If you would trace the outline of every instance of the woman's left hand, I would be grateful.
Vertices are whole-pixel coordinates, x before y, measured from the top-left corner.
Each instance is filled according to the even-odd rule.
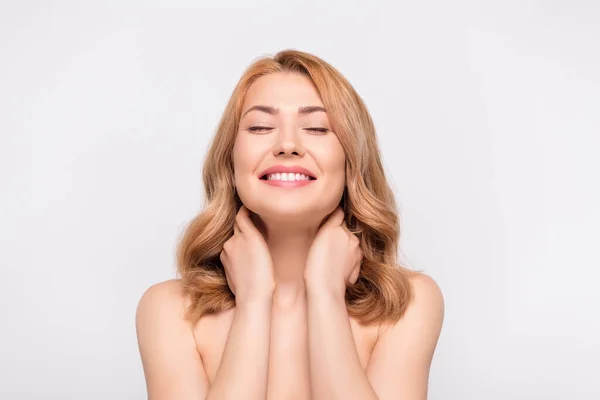
[[[309,250],[304,274],[304,278],[307,288],[315,289],[320,292],[327,291],[335,295],[344,298],[347,284],[353,284],[357,281],[363,256],[363,251],[360,245],[360,240],[348,230],[344,217],[344,211],[338,206],[318,231]]]

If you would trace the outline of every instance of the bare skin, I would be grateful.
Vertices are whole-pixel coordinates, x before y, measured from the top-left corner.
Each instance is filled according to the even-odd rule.
[[[339,204],[345,184],[345,154],[325,112],[316,109],[309,113],[300,113],[301,107],[324,106],[316,90],[308,78],[297,74],[277,73],[261,77],[253,83],[245,97],[239,131],[233,149],[236,190],[244,204],[238,213],[233,234],[224,247],[221,257],[229,286],[236,297],[236,308],[205,317],[193,326],[182,319],[187,300],[182,297],[179,281],[173,280],[154,285],[142,297],[137,311],[136,324],[149,399],[219,399],[295,399],[426,400],[430,364],[440,331],[443,315],[443,298],[435,282],[424,274],[414,278],[415,300],[401,320],[391,326],[363,326],[348,316],[344,301],[344,287],[357,279],[362,254],[357,238],[346,230]],[[309,170],[316,179],[308,186],[291,190],[270,186],[260,179],[260,172],[273,165],[300,166]],[[269,109],[251,109],[257,105],[268,105]]]
[[[306,309],[305,299],[296,304],[291,304],[278,308],[274,305],[272,314],[268,383],[268,399],[310,399],[310,381],[308,367]],[[209,384],[214,380],[220,363],[228,332],[235,314],[235,310],[230,310],[219,314],[203,318],[194,328],[194,335],[196,339],[198,352],[201,355]],[[377,338],[377,326],[363,327],[356,321],[351,318],[351,322],[355,343],[362,365],[365,369],[369,361],[372,350]],[[178,284],[174,280],[172,284]]]
[[[180,280],[169,280],[152,286],[145,293],[138,308],[137,321],[138,338],[150,400],[185,400],[206,399],[223,359],[223,354],[232,330],[232,324],[238,310],[234,308],[217,314],[204,316],[194,326],[183,320],[183,310],[187,303],[181,294]],[[361,326],[354,318],[349,318],[355,348],[363,371],[369,372],[370,381],[374,383],[378,379],[399,382],[408,394],[404,397],[395,397],[394,388],[386,395],[380,395],[380,400],[403,398],[410,400],[425,400],[429,366],[438,334],[436,330],[441,328],[437,318],[424,322],[408,312],[408,316],[402,319],[392,328],[387,329],[386,336],[394,329],[404,332],[406,347],[389,345],[383,342],[394,338],[381,336],[379,326]],[[269,349],[268,381],[266,387],[267,399],[311,399],[311,384],[308,371],[306,327],[305,305],[303,301],[283,306],[287,313],[273,305]],[[424,298],[435,299],[438,294],[435,284],[429,277],[423,275],[423,280],[414,285]],[[375,357],[383,358],[380,353],[391,352],[401,366],[394,371],[381,370],[385,365],[377,367]],[[240,330],[242,341],[254,346],[252,325],[265,324],[259,319],[251,318],[244,321],[251,328]],[[250,351],[245,353],[240,349],[237,362],[255,364]],[[415,345],[420,343],[409,333],[419,328],[417,332],[430,346],[423,349]],[[255,369],[250,367],[247,371],[251,378]],[[431,329],[430,333],[423,331],[424,324]],[[413,314],[419,312],[419,308],[413,308]]]

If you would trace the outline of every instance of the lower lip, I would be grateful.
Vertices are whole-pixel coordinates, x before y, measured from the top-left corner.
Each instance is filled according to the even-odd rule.
[[[306,186],[315,181],[316,180],[299,180],[291,181],[273,180],[269,180],[261,179],[261,181],[262,181],[269,185],[278,187],[287,188],[294,188]]]

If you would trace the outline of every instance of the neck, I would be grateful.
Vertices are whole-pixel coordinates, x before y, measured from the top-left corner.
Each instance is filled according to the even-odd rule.
[[[270,252],[273,264],[273,270],[276,287],[276,295],[278,299],[286,303],[293,303],[305,294],[304,283],[304,271],[309,249],[318,230],[317,226],[301,224],[296,224],[284,223],[260,219],[259,223],[260,225],[260,230],[264,237]]]

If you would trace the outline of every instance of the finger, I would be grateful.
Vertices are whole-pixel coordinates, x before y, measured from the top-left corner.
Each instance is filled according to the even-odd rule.
[[[349,229],[345,220],[346,219],[344,219],[341,225],[341,226],[344,230],[350,234],[351,234],[350,230]]]
[[[349,279],[351,284],[355,284],[358,279],[360,271],[360,262],[359,264],[352,272]]]
[[[234,221],[234,227],[233,225],[234,233],[235,235],[239,235],[242,234],[242,233],[236,221]]]
[[[232,281],[227,271],[227,269],[225,269],[225,273],[227,285],[233,294],[235,295],[235,286]]]
[[[242,205],[239,210],[236,216],[235,220],[237,223],[238,227],[242,234],[246,232],[250,232],[253,227],[253,225],[250,220],[249,215],[249,210],[243,205]]]
[[[327,221],[324,225],[335,227],[333,226],[340,226],[340,225],[344,220],[344,213],[341,207],[338,206],[330,216]]]
[[[223,267],[229,263],[229,259],[226,251],[224,250],[220,252],[220,260]],[[226,268],[224,268],[225,270],[226,272]]]
[[[352,240],[356,239],[357,240],[360,242],[360,240],[356,234],[350,230],[348,226],[346,221],[344,220],[341,225],[342,228],[346,231],[350,238]]]
[[[354,283],[357,281],[360,275],[360,271],[361,272],[364,260],[364,254],[361,249],[360,256],[360,257],[357,263],[352,275],[353,275]]]

